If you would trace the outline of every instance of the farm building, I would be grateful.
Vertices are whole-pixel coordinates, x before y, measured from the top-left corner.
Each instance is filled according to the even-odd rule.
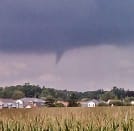
[[[22,100],[16,100],[16,108],[24,108],[24,104]]]
[[[16,105],[15,100],[11,99],[0,99],[0,109],[5,108],[16,108]]]
[[[100,102],[97,100],[93,99],[93,100],[81,102],[80,103],[82,107],[96,107]]]
[[[0,109],[5,108],[24,108],[28,106],[29,108],[29,106],[32,107],[39,107],[44,105],[45,103],[45,101],[41,99],[35,98],[22,98],[17,100],[9,99],[0,99]]]
[[[17,108],[23,108],[28,106],[35,107],[40,107],[44,105],[45,103],[45,101],[41,99],[35,98],[22,98],[18,100],[16,100]]]

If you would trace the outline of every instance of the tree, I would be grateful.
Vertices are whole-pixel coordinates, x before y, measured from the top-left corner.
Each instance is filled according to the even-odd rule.
[[[125,94],[126,94],[124,89],[122,88],[118,88],[115,86],[116,87],[112,87],[114,88],[110,91],[113,92],[115,96],[117,96],[118,99],[122,99],[125,98]]]
[[[102,95],[101,94],[101,99],[105,101],[109,100],[110,99],[117,99],[117,98],[114,94],[113,92],[108,92],[110,91],[106,92]]]
[[[47,107],[55,107],[55,99],[52,97],[47,97],[45,101],[46,101],[45,104]]]
[[[111,100],[109,103],[109,105],[119,106],[123,106],[123,102],[120,100]]]
[[[25,97],[25,95],[22,91],[18,90],[14,91],[14,92],[12,96],[13,99],[19,99]]]
[[[34,97],[38,98],[40,96],[41,92],[41,88],[38,86],[28,84],[30,83],[25,83],[25,85],[23,85],[22,91],[24,92],[26,97]]]
[[[78,107],[79,105],[78,101],[77,103],[78,99],[77,96],[75,95],[77,94],[72,93],[70,97],[68,107]]]
[[[65,107],[64,104],[60,103],[55,103],[55,107]]]

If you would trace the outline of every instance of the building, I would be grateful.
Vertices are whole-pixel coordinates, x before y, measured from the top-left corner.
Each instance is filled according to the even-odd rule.
[[[96,107],[100,102],[97,100],[93,99],[93,100],[81,102],[80,103],[82,107]]]
[[[99,101],[94,99],[88,102],[88,107],[96,107],[99,103]]]
[[[131,101],[131,105],[133,105],[134,107],[134,101]]]
[[[16,105],[15,100],[11,99],[2,99],[1,97],[0,102],[0,109],[5,108],[16,108]]]
[[[16,100],[16,108],[24,108],[24,102],[21,100]]]
[[[18,108],[24,108],[28,106],[33,107],[40,107],[45,105],[45,101],[41,99],[35,98],[29,98],[25,97],[27,98],[22,98],[18,100],[16,100],[17,109]]]

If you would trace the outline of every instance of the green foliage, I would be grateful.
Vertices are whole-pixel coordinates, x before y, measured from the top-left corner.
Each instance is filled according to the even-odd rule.
[[[122,99],[125,98],[125,90],[122,88],[112,87],[114,88],[110,91],[113,92],[114,95],[117,96],[118,99]]]
[[[55,107],[55,99],[51,97],[47,97],[49,98],[46,98],[45,102],[46,100],[45,105],[45,106],[50,107]]]
[[[123,106],[123,102],[119,100],[111,100],[109,103],[109,105],[119,106]]]
[[[106,101],[110,99],[116,100],[118,99],[123,100],[127,103],[130,103],[130,101],[134,100],[134,91],[126,91],[122,88],[112,87],[114,88],[110,91],[105,91],[101,89],[100,90],[92,91],[81,92],[73,91],[62,90],[58,90],[51,88],[46,88],[45,86],[41,87],[37,85],[32,85],[29,83],[25,83],[24,85],[20,85],[5,87],[4,88],[0,87],[0,98],[12,98],[16,99],[20,98],[24,96],[27,97],[37,97],[35,98],[41,97],[46,98],[50,96],[54,99],[57,100],[69,101],[70,105],[70,106],[77,105],[76,103],[82,99],[86,98],[90,100],[93,99],[100,99]],[[75,97],[76,98],[71,98],[71,97]],[[72,95],[74,94],[75,96]]]
[[[132,101],[134,101],[134,97],[125,97],[125,102],[129,102],[128,103]]]
[[[101,97],[102,100],[107,101],[110,99],[117,99],[116,94],[115,96],[113,92],[105,92]]]
[[[123,105],[126,106],[131,106],[131,103],[129,102],[124,102]]]
[[[64,107],[64,104],[60,103],[55,103],[55,107]]]
[[[26,97],[34,97],[38,98],[41,93],[42,90],[41,89],[37,84],[37,86],[33,85],[28,84],[30,83],[25,83],[22,88],[22,90],[25,94]]]
[[[22,91],[18,90],[15,90],[13,93],[12,98],[15,99],[19,99],[25,97],[25,95]]]
[[[68,102],[69,102],[68,107],[78,107],[79,105],[77,101],[78,99],[76,95],[77,94],[72,93]]]
[[[106,103],[102,102],[97,105],[99,106],[110,106]]]

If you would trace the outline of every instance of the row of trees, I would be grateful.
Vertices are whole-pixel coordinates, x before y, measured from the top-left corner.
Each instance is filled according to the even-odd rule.
[[[56,101],[57,100],[51,97],[48,97],[45,99],[46,103],[45,101],[45,106],[50,107],[64,107],[65,105],[63,103],[59,103]],[[72,93],[68,101],[68,105],[66,106],[70,107],[76,107],[80,106],[80,102],[79,104],[75,94],[73,93]]]
[[[58,90],[51,88],[40,87],[39,85],[32,85],[28,83],[23,84],[25,85],[20,85],[5,87],[0,87],[0,98],[7,98],[18,99],[24,97],[32,97],[41,98],[39,97],[46,98],[50,98],[50,97],[56,100],[60,100],[69,101],[71,99],[72,99],[71,97],[76,100],[87,99],[100,99],[106,101],[109,99],[116,99],[124,100],[124,99],[128,101],[133,100],[134,100],[134,91],[125,90],[122,88],[113,87],[110,91],[105,91],[101,89],[96,91],[79,92],[73,91],[62,90]]]

